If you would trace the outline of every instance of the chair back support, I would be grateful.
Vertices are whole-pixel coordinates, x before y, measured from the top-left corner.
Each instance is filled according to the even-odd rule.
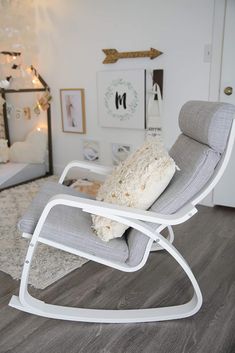
[[[226,103],[194,101],[189,101],[182,107],[179,117],[179,125],[182,132],[171,149],[169,153],[180,169],[175,174],[167,188],[151,207],[151,211],[167,214],[174,213],[190,201],[195,205],[199,202],[211,191],[218,181],[223,173],[228,162],[231,152],[234,140],[235,130],[235,106]],[[136,265],[143,257],[149,239],[138,231],[131,229],[127,235],[127,239],[130,255],[128,261],[130,265]]]
[[[210,147],[214,150],[220,153],[223,153],[226,147],[233,119],[235,113],[235,109],[234,105],[229,104],[225,103],[214,102],[196,101],[190,101],[184,104],[180,112],[179,119],[179,126],[181,130],[186,136],[190,137],[199,142]]]

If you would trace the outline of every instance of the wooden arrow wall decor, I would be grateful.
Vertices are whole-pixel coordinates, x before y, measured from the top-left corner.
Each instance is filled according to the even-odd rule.
[[[105,64],[109,64],[117,62],[119,59],[128,58],[138,58],[149,57],[150,59],[154,59],[164,53],[156,49],[152,48],[151,47],[149,51],[143,51],[123,52],[119,52],[115,49],[103,49],[103,51],[106,55],[106,57],[103,62]]]

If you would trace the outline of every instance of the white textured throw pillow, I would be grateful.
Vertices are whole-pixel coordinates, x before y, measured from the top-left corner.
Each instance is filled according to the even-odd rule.
[[[159,141],[147,142],[135,152],[128,157],[125,161],[119,164],[107,178],[99,190],[96,199],[100,201],[146,210],[152,205],[168,185],[174,174],[176,166],[173,160]],[[128,227],[122,224],[100,216],[92,215],[93,226],[92,227],[97,236],[103,240],[108,241],[114,238],[121,237]]]
[[[8,143],[8,141],[4,139],[0,139],[0,163],[6,163],[9,159],[9,149],[7,141]]]
[[[32,130],[27,136],[25,141],[16,142],[11,145],[9,152],[9,158],[10,162],[21,163],[31,163],[40,164],[45,162],[47,145],[47,133],[42,130]]]

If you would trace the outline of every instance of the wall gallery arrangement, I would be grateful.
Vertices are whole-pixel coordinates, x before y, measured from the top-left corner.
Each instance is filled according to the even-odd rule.
[[[112,128],[131,129],[146,130],[146,139],[156,137],[161,138],[162,132],[162,100],[163,78],[163,70],[146,71],[145,69],[136,69],[134,70],[127,70],[103,71],[97,72],[97,92],[99,125],[104,128]],[[84,89],[61,89],[60,91],[63,132],[70,132],[85,133],[85,112]],[[98,141],[86,139],[82,141],[82,153],[84,160],[100,162],[100,145]],[[126,159],[133,148],[127,143],[111,143],[110,146],[111,157],[113,165],[117,165]]]

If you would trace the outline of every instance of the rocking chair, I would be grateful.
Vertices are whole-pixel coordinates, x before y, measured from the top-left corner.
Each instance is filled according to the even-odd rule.
[[[84,162],[73,161],[67,165],[57,183],[48,182],[42,188],[19,223],[19,228],[22,232],[24,237],[31,239],[23,268],[19,293],[19,297],[13,296],[9,305],[22,311],[50,318],[87,322],[118,323],[145,322],[178,319],[188,317],[198,312],[202,304],[202,295],[198,284],[189,266],[182,256],[172,244],[174,237],[172,226],[187,221],[197,212],[196,206],[215,186],[221,177],[228,163],[231,153],[235,136],[235,107],[231,104],[196,101],[189,101],[182,107],[179,118],[179,125],[182,132],[173,146],[169,153],[179,167],[169,185],[148,211],[140,210],[97,201],[70,188],[62,185],[69,170],[74,167],[105,175],[111,172],[111,168]],[[192,299],[187,303],[175,306],[133,310],[108,310],[77,308],[48,304],[32,297],[28,292],[28,279],[30,268],[36,247],[39,242],[68,252],[125,272],[137,271],[144,266],[151,251],[164,249],[175,259],[185,272],[192,284],[194,291]],[[128,231],[120,238],[114,239],[108,242],[104,242],[94,235],[91,229],[91,214],[102,216],[129,226]],[[163,237],[161,233],[166,227],[170,231],[167,238]]]

